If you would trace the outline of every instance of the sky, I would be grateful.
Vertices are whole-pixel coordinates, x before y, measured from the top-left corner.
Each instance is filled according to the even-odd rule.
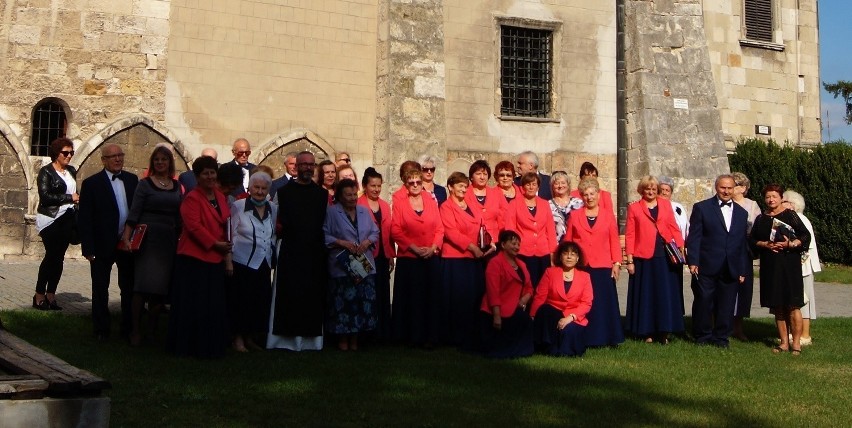
[[[820,78],[822,82],[835,82],[839,80],[852,81],[852,50],[849,46],[852,35],[852,26],[849,22],[852,17],[852,0],[818,0],[819,14],[820,48]],[[821,112],[823,128],[823,141],[832,141],[842,138],[848,142],[852,142],[852,125],[847,125],[843,119],[845,115],[845,106],[841,97],[836,99],[831,95],[821,88]]]

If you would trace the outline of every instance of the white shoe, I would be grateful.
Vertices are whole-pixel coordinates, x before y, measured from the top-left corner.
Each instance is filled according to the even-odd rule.
[[[812,345],[813,341],[813,339],[811,338],[801,338],[800,341],[800,345],[803,346],[808,346]]]

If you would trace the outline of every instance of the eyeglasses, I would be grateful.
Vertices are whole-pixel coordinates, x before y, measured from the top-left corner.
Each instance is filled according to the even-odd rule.
[[[409,186],[418,186],[422,185],[422,181],[421,180],[418,180],[414,181],[408,181],[406,184]]]
[[[69,150],[71,151],[60,151],[59,153],[66,157],[69,157],[74,156],[75,152],[74,150]]]
[[[351,163],[351,159],[349,158],[342,158],[337,161],[342,161],[346,163]]]
[[[436,167],[426,168],[425,166],[423,169],[422,167],[422,172],[427,173],[433,173],[436,171]]]
[[[510,172],[506,172],[504,173],[499,173],[495,175],[498,177],[507,177],[512,178],[513,176],[514,175]]]
[[[244,156],[248,156],[252,153],[251,150],[246,150],[248,151],[236,151],[235,150],[234,155],[240,157]]]
[[[124,153],[118,153],[116,154],[103,156],[104,159],[122,159],[126,156],[125,155]],[[71,154],[73,155],[73,150]]]

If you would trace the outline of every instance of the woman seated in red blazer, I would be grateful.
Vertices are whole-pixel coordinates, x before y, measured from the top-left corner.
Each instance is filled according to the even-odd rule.
[[[545,270],[551,266],[551,253],[557,246],[555,226],[549,203],[537,195],[540,183],[540,176],[535,173],[527,173],[521,179],[522,197],[516,198],[510,203],[504,219],[504,229],[515,231],[521,237],[521,244],[519,256],[524,262],[530,272],[532,284],[536,287]]]
[[[627,269],[630,274],[626,310],[627,330],[648,343],[658,341],[664,344],[668,342],[670,333],[684,331],[684,319],[683,291],[677,276],[683,276],[682,265],[674,266],[668,261],[664,246],[673,240],[681,251],[684,243],[670,203],[667,199],[658,197],[658,183],[655,177],[645,176],[640,181],[636,189],[642,198],[628,206],[625,238]]]
[[[407,196],[395,196],[392,214],[391,237],[397,244],[397,263],[394,281],[392,323],[392,335],[395,340],[412,345],[421,345],[429,349],[438,342],[440,333],[441,295],[439,286],[440,276],[440,258],[438,254],[443,243],[444,231],[437,202],[427,193],[423,192],[421,171],[417,169],[409,169],[402,174]]]
[[[509,358],[529,356],[534,352],[532,322],[525,309],[531,299],[533,291],[529,274],[524,264],[517,256],[521,243],[519,235],[512,231],[502,231],[499,235],[498,243],[499,253],[489,261],[486,271],[486,290],[480,306],[480,348],[485,356],[495,358]]]
[[[582,180],[578,187],[583,199],[583,207],[572,212],[568,219],[564,240],[576,242],[584,256],[584,262],[580,268],[590,274],[594,295],[594,303],[588,315],[589,325],[586,332],[587,346],[616,346],[624,341],[624,336],[616,284],[620,271],[622,255],[616,219],[612,211],[603,209],[599,202],[600,195],[598,181],[592,177]]]
[[[531,309],[531,314],[534,319],[534,336],[536,347],[544,353],[557,356],[582,356],[586,350],[585,331],[589,321],[585,318],[591,308],[593,300],[593,291],[589,274],[576,268],[582,260],[580,248],[576,243],[568,241],[560,243],[554,254],[554,267],[548,268],[536,290]]]

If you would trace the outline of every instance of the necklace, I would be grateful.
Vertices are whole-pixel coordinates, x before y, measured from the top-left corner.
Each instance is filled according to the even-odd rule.
[[[154,178],[157,184],[164,188],[167,187],[168,183],[168,181],[162,181],[158,178],[152,176],[152,178]]]

